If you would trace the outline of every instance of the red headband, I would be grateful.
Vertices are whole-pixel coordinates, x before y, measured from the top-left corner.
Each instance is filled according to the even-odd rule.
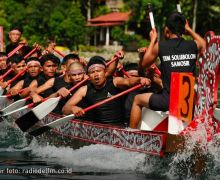
[[[77,70],[71,70],[67,71],[67,74],[70,75],[75,75],[83,73],[85,73],[85,71],[81,69]]]
[[[103,69],[107,68],[102,64],[95,64],[91,65],[88,69],[88,72],[92,70],[93,68],[98,67]]]

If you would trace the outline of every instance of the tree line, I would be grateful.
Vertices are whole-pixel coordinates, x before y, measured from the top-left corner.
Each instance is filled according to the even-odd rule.
[[[11,26],[18,26],[23,28],[23,36],[27,39],[30,44],[37,42],[43,45],[48,41],[46,39],[55,38],[58,44],[66,46],[72,49],[77,49],[78,45],[82,44],[84,45],[89,44],[91,34],[96,31],[97,28],[87,27],[86,25],[88,16],[94,17],[112,11],[105,6],[105,1],[97,0],[16,0],[8,0],[6,1],[0,1],[0,25],[4,27],[6,43],[7,41],[8,43],[7,34]],[[141,42],[146,41],[147,36],[150,29],[149,21],[146,20],[147,14],[146,7],[147,3],[152,3],[156,26],[159,32],[162,32],[165,21],[167,17],[171,12],[176,11],[176,1],[172,0],[124,0],[124,7],[119,11],[132,11],[132,15],[130,19],[126,24],[129,30],[135,31],[135,35],[125,35],[123,31],[123,27],[116,27],[112,29],[111,35],[113,39],[129,44],[133,41]],[[204,1],[198,0],[183,0],[180,1],[182,12],[189,21],[192,26],[193,22],[197,32],[203,36],[208,30],[212,30],[218,33],[220,30],[220,23],[218,22],[220,18],[220,1],[216,0],[208,0]],[[139,43],[139,47],[143,45],[143,43]],[[121,32],[122,36],[118,36]]]

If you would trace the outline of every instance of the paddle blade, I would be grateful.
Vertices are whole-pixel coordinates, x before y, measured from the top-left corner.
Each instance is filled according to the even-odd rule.
[[[29,112],[26,114],[17,119],[15,122],[18,126],[23,132],[27,131],[28,129],[39,121],[37,117],[36,118],[35,114],[30,111],[31,112]]]
[[[0,96],[0,107],[1,109],[4,108],[10,104],[11,104],[12,100],[8,99],[7,96]]]
[[[219,121],[220,121],[220,108],[215,108],[214,110],[214,114],[213,114],[215,118]]]
[[[45,126],[41,127],[36,130],[30,132],[29,134],[36,137],[37,136],[41,135],[42,134],[47,131],[52,130],[50,129],[53,129],[48,126]]]
[[[4,92],[4,90],[1,86],[0,88],[0,94],[1,96]]]
[[[19,100],[13,103],[1,110],[2,113],[7,113],[11,111],[15,110],[25,105],[26,100],[24,99],[20,99],[22,100]]]
[[[54,109],[57,105],[58,104],[61,97],[57,97],[55,98],[51,98],[43,102],[34,108],[33,107],[32,111],[36,116],[36,118],[37,116],[39,120],[42,119],[52,111],[54,110]]]
[[[8,116],[21,111],[28,109],[28,105],[24,106],[18,109],[16,109],[12,111],[5,113],[2,114],[2,116]]]
[[[51,98],[44,102],[34,108],[29,112],[22,116],[20,118],[16,120],[16,122],[21,130],[24,131],[25,131],[30,128],[37,122],[42,119],[52,111],[57,105],[60,99],[60,97],[55,97],[57,98]]]
[[[46,124],[43,126],[37,129],[30,132],[28,133],[33,136],[38,136],[47,131],[54,128],[59,126],[68,121],[74,118],[75,116],[72,114],[69,115],[64,117],[56,120],[47,124]]]

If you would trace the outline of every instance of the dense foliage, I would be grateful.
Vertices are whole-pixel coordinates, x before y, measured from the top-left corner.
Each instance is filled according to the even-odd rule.
[[[27,39],[29,43],[39,42],[40,44],[44,44],[48,38],[52,37],[55,38],[58,44],[64,45],[72,49],[76,49],[81,44],[86,45],[90,41],[91,33],[97,29],[86,27],[87,11],[90,6],[91,10],[91,16],[94,17],[111,11],[105,6],[105,2],[100,0],[40,0],[8,0],[6,1],[0,1],[0,25],[4,26],[6,41],[7,43],[7,33],[11,25],[12,26],[19,26],[23,28],[23,36]],[[147,15],[146,8],[146,3],[153,3],[155,22],[159,31],[162,32],[163,27],[167,16],[172,12],[176,10],[176,1],[172,0],[124,0],[125,4],[124,8],[120,11],[132,11],[132,17],[126,25],[128,29],[135,32],[135,35],[124,34],[124,27],[119,27],[113,28],[111,35],[114,40],[120,41],[127,46],[132,42],[136,41],[137,46],[141,46],[144,45],[143,38],[146,38],[150,29],[149,20],[146,20]],[[207,0],[205,1],[199,1],[198,7],[196,13],[197,17],[196,26],[196,31],[203,35],[209,30],[220,31],[220,23],[218,23],[220,16],[220,1],[216,0]],[[193,17],[194,3],[196,0],[184,0],[180,1],[183,13],[192,24]]]

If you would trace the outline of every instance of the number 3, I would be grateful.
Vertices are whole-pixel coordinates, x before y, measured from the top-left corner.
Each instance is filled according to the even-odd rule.
[[[185,73],[181,73],[180,77],[179,100],[178,117],[178,118],[184,121],[191,121],[192,119],[193,107],[194,89],[194,85],[195,79],[194,77],[190,75]]]

